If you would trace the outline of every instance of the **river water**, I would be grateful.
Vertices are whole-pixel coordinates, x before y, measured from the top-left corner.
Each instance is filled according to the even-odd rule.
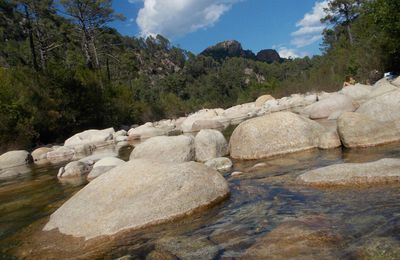
[[[64,237],[54,234],[44,234],[40,231],[51,213],[87,183],[60,183],[56,177],[59,166],[33,167],[30,174],[14,181],[0,183],[0,258],[8,259],[21,258],[29,259],[33,258],[42,259],[48,258],[63,259],[80,257],[90,259],[113,259],[124,256],[128,259],[159,259],[167,256],[162,253],[169,252],[182,259],[231,259],[246,256],[246,250],[278,228],[284,229],[286,224],[299,219],[316,218],[329,221],[331,230],[338,238],[329,245],[329,256],[333,258],[354,259],[400,259],[400,186],[396,184],[366,187],[330,188],[326,189],[303,186],[296,183],[296,176],[308,170],[344,162],[364,162],[373,161],[383,158],[400,158],[400,146],[396,144],[361,150],[345,150],[339,149],[326,151],[316,150],[293,154],[278,158],[254,161],[235,161],[233,172],[239,171],[244,173],[239,175],[227,173],[225,176],[230,185],[231,195],[226,201],[202,213],[175,222],[138,231],[124,233],[117,237],[104,239],[91,243]],[[315,249],[315,243],[305,243],[302,246],[290,249],[297,257],[306,256],[302,259],[323,259]],[[270,258],[276,259],[285,258],[292,243],[282,235],[281,241],[277,241],[278,250],[272,250],[269,243]],[[128,150],[119,157],[127,158]]]

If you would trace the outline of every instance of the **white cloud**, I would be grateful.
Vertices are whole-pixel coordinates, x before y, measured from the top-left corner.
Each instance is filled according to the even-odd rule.
[[[299,48],[304,47],[310,45],[314,43],[322,38],[321,34],[325,27],[320,21],[324,17],[326,16],[324,9],[328,7],[329,0],[325,0],[321,2],[316,2],[314,6],[312,11],[304,15],[303,19],[297,22],[296,26],[299,29],[291,34],[294,37],[291,43]]]
[[[169,38],[184,35],[202,28],[206,28],[212,26],[219,20],[221,16],[229,10],[233,4],[240,0],[144,0],[144,6],[139,11],[136,21],[141,31],[141,35],[144,36],[160,34]],[[137,2],[141,0],[128,0],[131,2]]]
[[[283,47],[279,47],[278,51],[279,55],[283,58],[301,58],[307,56],[309,56],[309,53],[305,52],[300,52],[296,49],[292,48],[289,48],[282,46]]]

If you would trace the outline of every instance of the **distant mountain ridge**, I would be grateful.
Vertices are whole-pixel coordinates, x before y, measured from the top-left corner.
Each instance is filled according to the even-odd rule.
[[[201,55],[212,57],[217,60],[222,60],[226,58],[235,57],[240,57],[268,63],[281,62],[285,60],[280,57],[279,53],[273,49],[266,49],[262,50],[255,55],[251,50],[244,50],[240,42],[233,40],[227,40],[229,41],[224,41],[216,44],[207,48],[199,54]]]

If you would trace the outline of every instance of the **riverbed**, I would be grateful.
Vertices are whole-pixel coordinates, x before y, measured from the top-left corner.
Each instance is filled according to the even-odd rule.
[[[87,184],[86,182],[60,183],[57,178],[57,170],[63,165],[41,166],[33,166],[29,174],[18,179],[0,183],[0,258],[55,258],[60,259],[81,257],[91,259],[113,259],[125,256],[129,259],[141,259],[172,254],[182,259],[228,259],[245,257],[248,249],[282,225],[301,219],[316,218],[331,223],[329,227],[336,236],[328,251],[330,257],[349,259],[368,257],[386,259],[399,257],[400,239],[400,185],[394,184],[364,187],[316,188],[301,185],[296,182],[297,176],[309,170],[343,162],[367,162],[385,158],[400,158],[400,144],[392,144],[373,148],[356,150],[337,149],[325,151],[317,149],[270,159],[251,161],[234,161],[234,169],[225,175],[230,187],[231,193],[229,199],[204,212],[167,224],[132,232],[125,232],[117,237],[101,239],[93,243],[71,238],[61,237],[53,232],[45,233],[41,230],[51,214],[75,193]],[[303,248],[298,249],[298,255],[318,259],[318,254],[312,244],[305,243]],[[271,250],[271,258],[278,258],[288,253],[285,247],[281,251]],[[121,158],[126,159],[131,151],[127,150],[120,154]]]

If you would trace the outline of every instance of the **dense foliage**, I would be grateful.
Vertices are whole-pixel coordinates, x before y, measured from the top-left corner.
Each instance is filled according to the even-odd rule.
[[[265,93],[281,96],[293,93],[321,90],[330,91],[339,89],[346,75],[352,75],[359,81],[372,81],[386,70],[400,71],[400,2],[391,0],[333,0],[329,7],[329,14],[324,20],[330,29],[324,30],[323,55],[270,64],[243,57],[230,57],[216,60],[208,56],[196,55],[170,45],[169,41],[161,36],[146,39],[121,36],[115,29],[106,26],[111,21],[124,18],[112,11],[111,0],[64,0],[56,2],[52,0],[0,0],[0,150],[15,148],[27,148],[43,143],[62,141],[67,136],[84,129],[126,125],[164,118],[181,116],[202,107],[225,107],[254,100],[258,96]]]

